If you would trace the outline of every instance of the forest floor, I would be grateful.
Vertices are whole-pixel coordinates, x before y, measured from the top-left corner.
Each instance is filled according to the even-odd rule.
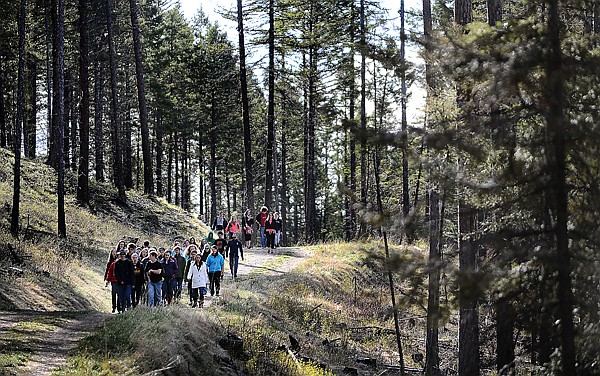
[[[52,312],[25,310],[17,311],[0,311],[0,375],[50,375],[60,367],[66,365],[70,354],[76,349],[80,340],[91,333],[107,319],[111,317],[111,314],[96,311],[84,312],[76,312],[56,311]],[[256,275],[269,276],[282,275],[293,269],[299,264],[306,252],[303,248],[280,248],[274,254],[269,254],[258,246],[244,252],[245,260],[240,262],[238,270],[238,277],[235,282],[230,274],[227,260],[224,280],[221,285],[223,293],[236,288],[237,281],[249,279]],[[209,307],[220,298],[208,296],[205,301],[205,309]],[[185,294],[183,302],[187,302]]]

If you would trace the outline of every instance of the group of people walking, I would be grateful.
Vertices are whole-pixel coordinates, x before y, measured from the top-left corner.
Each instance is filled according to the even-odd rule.
[[[266,249],[268,254],[273,252],[275,248],[279,247],[281,240],[281,236],[283,228],[283,222],[278,212],[270,212],[266,206],[262,206],[258,214],[254,216],[249,208],[242,216],[241,225],[236,215],[232,215],[227,222],[223,213],[218,214],[212,224],[212,228],[216,231],[224,231],[231,236],[234,233],[243,234],[243,240],[246,248],[252,248],[252,237],[255,223],[259,231],[259,239],[261,247]]]
[[[206,294],[219,296],[225,269],[225,259],[228,259],[232,280],[237,278],[239,259],[244,260],[243,247],[251,248],[253,229],[255,222],[260,232],[260,241],[262,248],[266,248],[268,253],[272,253],[279,244],[281,237],[282,223],[278,213],[270,213],[264,205],[258,214],[254,217],[249,209],[245,212],[240,223],[234,214],[227,222],[222,214],[215,219],[212,230],[198,244],[193,236],[185,241],[175,240],[169,248],[161,247],[151,247],[149,241],[144,241],[142,245],[121,241],[109,253],[104,276],[105,287],[111,286],[112,306],[112,313],[121,313],[133,308],[140,304],[146,304],[151,307],[168,305],[180,301],[183,289],[186,282],[189,299],[189,304],[193,307],[202,307]]]

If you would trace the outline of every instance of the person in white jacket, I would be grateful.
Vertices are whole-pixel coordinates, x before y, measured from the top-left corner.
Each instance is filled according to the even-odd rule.
[[[192,308],[198,307],[202,308],[204,300],[204,295],[206,294],[207,290],[206,286],[209,280],[207,270],[207,266],[202,260],[202,256],[198,253],[195,258],[194,263],[190,266],[187,278],[190,282],[192,287],[191,293],[193,302]]]

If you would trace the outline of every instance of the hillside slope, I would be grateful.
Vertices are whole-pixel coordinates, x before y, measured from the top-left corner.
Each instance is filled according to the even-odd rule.
[[[67,236],[64,240],[57,237],[57,199],[56,195],[57,177],[55,171],[39,161],[22,160],[22,175],[20,209],[21,234],[18,239],[10,235],[9,228],[13,189],[13,154],[0,148],[0,274],[5,283],[0,295],[0,309],[27,309],[53,311],[86,310],[107,310],[110,299],[109,290],[104,288],[102,278],[109,249],[122,239],[150,240],[152,245],[163,246],[169,245],[177,237],[202,236],[209,230],[196,218],[161,199],[146,196],[136,191],[127,191],[128,203],[124,206],[115,202],[116,192],[109,183],[98,183],[91,179],[91,201],[89,207],[83,208],[77,205],[75,198],[76,174],[68,171],[66,178],[66,214]]]

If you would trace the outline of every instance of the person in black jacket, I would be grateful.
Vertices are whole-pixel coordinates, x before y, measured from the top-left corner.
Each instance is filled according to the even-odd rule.
[[[274,245],[275,248],[278,248],[280,243],[281,238],[281,234],[283,226],[283,222],[278,211],[273,214],[273,220],[275,223],[275,229],[276,229]]]
[[[181,249],[178,245],[174,249],[175,254],[174,259],[178,266],[175,274],[175,278],[176,284],[175,282],[174,296],[176,300],[180,300],[182,289],[185,269],[186,267],[186,262],[185,258],[182,254]],[[188,245],[188,252],[196,248],[196,246],[195,243]]]
[[[272,213],[268,213],[267,220],[266,218],[265,225],[266,245],[268,253],[272,253],[274,250],[275,245],[276,223],[273,219]]]
[[[133,268],[132,294],[131,298],[134,309],[140,302],[143,292],[145,283],[144,276],[144,266],[140,260],[140,256],[136,253],[131,254],[131,260]]]
[[[237,234],[232,232],[232,239],[228,243],[229,257],[230,269],[233,279],[237,278],[238,263],[240,256],[243,262],[243,253],[242,244],[237,238]]]
[[[133,266],[130,260],[126,259],[126,250],[121,250],[119,253],[119,260],[116,261],[114,269],[114,274],[117,280],[118,308],[119,313],[125,312],[125,310],[131,308],[131,291],[133,280]]]

